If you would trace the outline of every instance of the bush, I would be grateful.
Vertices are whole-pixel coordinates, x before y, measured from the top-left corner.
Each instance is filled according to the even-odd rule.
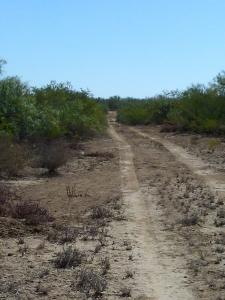
[[[12,212],[13,202],[16,201],[20,200],[20,197],[14,192],[10,190],[9,186],[1,182],[0,183],[0,216],[7,216],[11,214]]]
[[[39,110],[44,111],[47,109],[52,113],[54,113],[55,122],[61,131],[57,136],[69,135],[81,137],[101,132],[105,129],[106,123],[105,113],[101,106],[92,100],[88,92],[84,91],[79,92],[72,90],[71,84],[66,84],[62,83],[58,84],[54,82],[52,82],[45,87],[39,89],[35,89],[35,97],[37,104]],[[47,126],[43,126],[44,128]]]
[[[131,289],[126,287],[122,287],[124,288],[121,288],[120,292],[120,296],[123,297],[127,298],[131,297]]]
[[[161,124],[165,122],[166,121],[168,121],[167,116],[170,110],[174,103],[172,100],[168,100],[159,98],[160,99],[151,99],[132,103],[132,104],[128,103],[127,106],[124,107],[119,110],[118,113],[117,117],[118,121],[126,124],[133,125],[144,124],[142,125],[153,124]]]
[[[106,288],[107,284],[105,279],[100,275],[93,270],[91,269],[82,269],[79,274],[79,281],[78,279],[77,287],[79,291],[84,293],[88,296],[92,295],[91,294],[95,297],[97,297],[101,296],[103,292]]]
[[[61,142],[53,142],[49,143],[46,143],[41,146],[40,145],[39,162],[40,167],[45,168],[47,169],[49,174],[54,174],[59,167],[63,165],[67,162],[68,156],[66,152],[65,145]]]
[[[75,267],[79,266],[82,262],[84,256],[85,255],[78,250],[79,249],[74,249],[70,246],[66,248],[63,248],[63,251],[58,252],[54,262],[56,268],[68,268]]]
[[[180,221],[180,223],[184,226],[193,226],[198,224],[200,220],[199,215],[197,213],[193,212],[189,214],[184,216],[183,217]]]
[[[130,106],[132,107],[127,107],[123,108],[118,112],[117,119],[118,121],[127,124],[132,125],[147,124],[148,117],[148,113],[145,107],[139,106]]]
[[[91,215],[92,219],[101,219],[108,218],[112,217],[112,211],[111,213],[110,209],[100,206],[97,206],[93,208]]]
[[[220,92],[225,90],[224,85],[222,89],[214,84],[213,89],[210,85],[208,88],[200,85],[196,85],[189,88],[182,92],[171,93],[168,95],[163,95],[159,97],[132,103],[128,103],[118,111],[118,121],[126,124],[133,125],[141,124],[145,125],[150,124],[163,124],[163,131],[172,131],[176,130],[210,134],[225,134],[225,93]],[[225,81],[225,74],[224,76],[224,83]]]
[[[0,80],[0,133],[6,134],[18,139],[38,139],[42,138],[53,139],[65,136],[74,136],[82,137],[91,135],[102,132],[106,126],[105,112],[102,106],[92,99],[91,95],[85,91],[75,91],[70,84],[58,83],[52,82],[46,86],[38,89],[37,88],[31,89],[28,85],[24,83],[17,77],[8,77]]]
[[[53,217],[49,214],[48,210],[40,206],[36,203],[32,203],[28,201],[22,201],[20,196],[14,191],[10,189],[8,185],[1,183],[0,184],[0,216],[9,217],[9,216],[17,219],[21,219],[25,220],[25,224],[30,225],[38,225],[44,223],[53,221]]]
[[[1,152],[0,159],[0,176],[5,177],[12,177],[18,175],[20,171],[24,168],[25,164],[25,155],[24,148],[18,144],[14,142],[13,142],[11,138],[7,136],[0,136],[0,154]]]
[[[59,242],[60,244],[64,244],[76,241],[77,238],[79,233],[77,229],[72,227],[65,227],[62,231],[61,235],[59,237]]]
[[[26,115],[23,112],[27,110],[25,109],[29,96],[29,89],[27,85],[21,82],[21,80],[17,77],[7,77],[7,78],[0,80],[0,132],[6,134],[14,136],[19,137],[24,129],[25,120],[22,118]]]
[[[12,215],[14,218],[21,219],[25,219],[25,223],[28,225],[38,225],[44,223],[53,221],[53,219],[50,215],[47,209],[44,208],[35,203],[31,203],[27,201],[23,201],[21,202],[17,202],[12,208]]]

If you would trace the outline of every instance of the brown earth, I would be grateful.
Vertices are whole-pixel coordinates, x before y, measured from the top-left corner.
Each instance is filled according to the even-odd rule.
[[[36,226],[29,226],[16,219],[8,218],[0,218],[1,233],[0,278],[0,299],[94,299],[101,297],[94,292],[107,282],[107,286],[101,294],[102,299],[168,300],[194,299],[225,300],[225,233],[224,186],[225,178],[223,160],[223,141],[215,142],[213,138],[201,138],[186,134],[161,133],[158,127],[138,127],[134,128],[114,123],[115,114],[111,113],[109,131],[107,136],[100,137],[81,144],[79,149],[70,149],[71,154],[69,162],[59,170],[59,175],[54,177],[29,177],[9,183],[17,189],[24,199],[38,202],[42,206],[48,209],[55,220],[46,225]],[[54,263],[57,253],[71,246],[77,247],[85,256],[76,268],[57,268]],[[91,287],[89,294],[85,288],[81,289],[78,284],[82,273],[92,275]],[[75,232],[71,239],[65,241],[65,232]],[[73,193],[72,197],[68,197],[66,190],[68,186]],[[204,150],[207,144],[209,148],[208,159]],[[83,283],[89,281],[83,277]]]

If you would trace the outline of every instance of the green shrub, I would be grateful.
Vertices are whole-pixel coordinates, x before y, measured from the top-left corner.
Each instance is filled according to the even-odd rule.
[[[132,106],[125,107],[118,111],[117,120],[120,122],[131,125],[146,124],[147,122],[148,117],[148,113],[145,107],[141,105],[130,105]]]
[[[106,126],[106,121],[105,112],[101,105],[92,99],[88,92],[84,91],[74,91],[69,84],[51,82],[50,84],[45,87],[32,90],[17,77],[8,77],[0,80],[0,134],[6,134],[18,139],[38,139],[42,138],[47,139],[53,139],[65,136],[75,135],[79,137],[83,137],[102,132]]]
[[[200,85],[193,86],[180,93],[177,92],[168,96],[166,95],[160,96],[156,98],[137,102],[133,104],[128,103],[118,111],[118,121],[123,123],[132,125],[143,124],[171,124],[177,130],[199,132],[197,133],[218,134],[225,134],[225,93],[223,92],[225,89],[225,74],[223,79],[221,74],[218,80],[218,77],[215,85],[211,85],[207,88]]]
[[[51,82],[50,84],[43,88],[34,90],[36,102],[39,110],[51,117],[50,119],[43,118],[49,126],[44,125],[43,128],[48,128],[48,132],[46,132],[46,136],[50,136],[57,137],[65,135],[82,137],[101,132],[106,128],[106,120],[105,113],[102,107],[94,101],[91,98],[88,92],[84,91],[79,92],[72,90],[71,86],[67,84]],[[41,132],[43,132],[42,128]]]

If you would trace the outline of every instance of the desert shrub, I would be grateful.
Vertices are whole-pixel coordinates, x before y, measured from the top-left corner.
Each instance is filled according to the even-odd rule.
[[[38,152],[39,158],[39,166],[48,170],[49,174],[54,174],[59,167],[63,165],[67,162],[68,156],[63,142],[57,142],[47,142],[39,146],[39,154]]]
[[[129,105],[120,109],[118,112],[117,119],[119,122],[131,125],[136,125],[141,124],[145,125],[150,124],[163,124],[163,131],[191,131],[200,133],[215,134],[225,134],[225,97],[220,96],[213,94],[208,90],[202,90],[198,87],[193,87],[180,94],[179,93],[179,98],[172,99],[168,98],[162,99],[150,99],[147,101],[142,101],[135,105]]]
[[[30,202],[29,201],[21,200],[21,196],[19,195],[7,185],[1,182],[0,185],[0,216],[9,216],[18,219],[23,219],[27,225],[36,225],[44,223],[53,221],[53,218],[48,211],[48,210],[40,206],[39,204]]]
[[[126,270],[125,278],[133,278],[134,276],[134,272],[130,270]]]
[[[126,287],[122,287],[124,288],[121,288],[120,292],[120,296],[123,297],[127,297],[125,298],[131,297],[131,289]]]
[[[59,238],[59,243],[62,244],[63,244],[76,241],[77,238],[79,233],[77,229],[73,227],[64,227],[62,231]]]
[[[84,254],[77,249],[70,246],[69,247],[63,248],[63,250],[57,253],[56,257],[54,260],[54,264],[56,268],[64,268],[62,269],[76,267],[80,265],[81,264],[84,257]]]
[[[106,122],[105,111],[101,105],[97,103],[87,91],[75,91],[69,83],[60,83],[52,82],[46,86],[39,88],[31,88],[17,77],[7,77],[0,80],[0,134],[6,134],[18,139],[38,139],[42,138],[53,139],[65,136],[73,136],[84,137],[103,132],[106,126]],[[0,72],[4,62],[2,59],[0,62]]]
[[[12,139],[8,136],[0,136],[0,154],[1,152],[0,159],[0,176],[5,177],[10,177],[18,175],[20,171],[24,168],[25,164],[25,152],[24,147],[12,141]]]
[[[23,201],[19,202],[19,201],[13,205],[12,210],[12,217],[20,219],[24,219],[26,224],[29,225],[36,225],[44,223],[53,221],[53,217],[49,214],[48,210],[44,208],[39,206],[39,204],[26,201]]]
[[[1,80],[0,81],[0,132],[3,133],[15,136],[17,137],[21,135],[21,131],[25,122],[24,122],[23,118],[24,116],[23,111],[26,105],[26,101],[29,97],[29,90],[28,86],[24,83],[17,77],[8,77]]]
[[[61,135],[73,135],[81,137],[90,135],[96,133],[102,132],[106,126],[106,122],[105,113],[101,106],[92,100],[88,92],[84,91],[77,92],[73,90],[70,84],[58,83],[52,82],[45,87],[39,89],[35,89],[35,99],[36,99],[38,108],[45,111],[47,107],[51,111],[55,112],[57,121],[61,130],[62,130]]]
[[[112,217],[112,213],[111,210],[102,206],[97,206],[93,208],[91,213],[91,217],[94,219],[101,219],[108,218]]]
[[[191,212],[193,213],[190,213],[182,217],[182,220],[181,218],[180,223],[184,226],[192,226],[198,224],[200,220],[199,215],[195,212]]]
[[[215,82],[207,87],[200,85],[194,85],[181,92],[170,93],[161,95],[157,97],[148,99],[131,102],[127,102],[119,108],[117,118],[119,122],[132,125],[143,124],[167,124],[163,131],[173,131],[177,130],[182,131],[190,131],[199,133],[214,134],[225,134],[225,84],[225,73],[223,73],[218,75]]]
[[[168,121],[167,116],[171,108],[175,103],[171,100],[164,99],[161,95],[157,98],[153,98],[131,102],[126,102],[128,103],[118,110],[117,119],[119,122],[131,125],[136,125],[141,124],[145,125],[150,124],[161,124],[166,121]]]
[[[77,287],[79,291],[84,293],[88,296],[93,295],[94,297],[98,297],[102,295],[102,294],[106,288],[107,284],[106,280],[92,269],[82,269],[79,273]]]
[[[118,111],[117,120],[120,122],[131,125],[147,124],[148,114],[147,110],[143,107],[139,105],[135,106],[125,107]]]
[[[107,257],[106,257],[101,260],[102,272],[103,275],[106,275],[109,270],[111,265],[110,262],[109,258]]]
[[[0,182],[0,216],[7,216],[11,214],[12,212],[13,202],[16,201],[20,200],[20,197],[13,191],[12,191],[8,185],[2,182]]]

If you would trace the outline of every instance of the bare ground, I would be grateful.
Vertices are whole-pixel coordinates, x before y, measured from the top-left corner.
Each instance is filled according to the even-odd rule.
[[[49,225],[37,226],[26,226],[23,221],[7,218],[0,218],[1,234],[0,245],[1,249],[0,262],[0,299],[37,299],[41,297],[45,299],[82,299],[83,293],[78,292],[76,287],[77,275],[80,269],[93,266],[97,273],[101,273],[101,260],[105,256],[99,253],[93,261],[95,247],[107,236],[106,226],[109,219],[105,219],[106,224],[97,224],[98,220],[90,217],[93,208],[101,206],[108,207],[120,198],[120,183],[118,157],[118,153],[111,138],[106,136],[81,144],[81,149],[72,151],[71,159],[66,166],[60,169],[58,176],[37,178],[33,177],[10,182],[19,192],[23,199],[39,203],[42,207],[46,207],[54,217],[55,221]],[[70,246],[79,248],[85,255],[81,265],[76,268],[59,269],[54,266],[54,260],[58,252]],[[68,199],[66,188],[74,189],[74,195]],[[71,240],[63,241],[67,235],[72,235]]]
[[[108,136],[83,143],[79,149],[71,149],[71,159],[59,172],[60,176],[52,177],[29,176],[23,179],[10,182],[11,186],[16,187],[24,199],[37,202],[48,209],[55,219],[46,226],[28,226],[22,221],[10,218],[0,218],[1,233],[0,278],[0,299],[94,299],[98,298],[114,300],[123,298],[141,300],[194,299],[225,300],[225,244],[224,177],[222,159],[222,150],[215,150],[214,146],[222,148],[224,144],[215,142],[208,144],[214,158],[208,163],[204,156],[194,142],[194,149],[186,146],[194,137],[160,133],[157,128],[140,127],[135,129],[114,123],[112,114]],[[72,246],[84,254],[80,263],[72,268],[60,268],[55,265],[56,254]],[[74,192],[72,197],[68,197],[65,189],[69,186]],[[80,283],[81,277],[86,285]]]

